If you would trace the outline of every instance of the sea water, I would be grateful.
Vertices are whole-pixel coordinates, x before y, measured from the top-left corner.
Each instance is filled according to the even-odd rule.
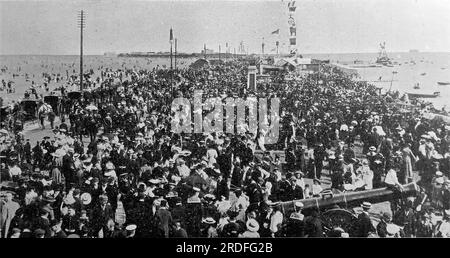
[[[391,67],[377,67],[357,68],[360,78],[368,81],[386,90],[390,89],[402,92],[420,92],[425,93],[440,92],[440,98],[428,99],[436,108],[450,110],[450,86],[439,86],[437,82],[450,82],[450,53],[405,53],[387,53],[393,61],[399,63]],[[71,56],[23,55],[19,56],[0,56],[0,67],[8,67],[8,71],[0,74],[0,79],[11,80],[15,83],[15,93],[8,94],[4,91],[0,91],[0,94],[4,100],[4,104],[19,100],[30,86],[32,81],[37,85],[42,85],[44,81],[41,73],[60,74],[64,79],[58,82],[52,81],[49,86],[50,90],[66,83],[66,69],[69,75],[79,73],[79,56]],[[170,67],[170,58],[141,58],[98,56],[84,56],[84,68],[85,73],[92,69],[95,74],[93,78],[100,77],[100,68],[123,69],[153,69],[156,65]],[[374,63],[377,57],[377,53],[356,53],[354,54],[307,54],[303,56],[345,64],[354,65],[354,61],[358,60],[365,64]],[[183,62],[184,67],[195,59],[179,59],[179,66]],[[419,82],[420,90],[412,89]],[[45,89],[38,89],[38,93],[43,93]],[[20,75],[13,79],[12,73]],[[25,76],[26,72],[29,76],[28,82]]]

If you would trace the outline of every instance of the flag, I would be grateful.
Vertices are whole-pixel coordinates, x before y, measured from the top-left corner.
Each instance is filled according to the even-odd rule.
[[[170,29],[170,42],[172,45],[173,41],[173,32],[171,27]]]
[[[295,5],[295,1],[288,3],[288,7],[290,12],[295,12],[296,8],[294,5]]]
[[[273,31],[271,34],[279,34],[280,29],[276,29],[278,30]]]
[[[290,35],[292,36],[296,36],[296,27],[290,27]]]
[[[290,43],[291,47],[292,45],[296,45],[296,38],[290,38]]]

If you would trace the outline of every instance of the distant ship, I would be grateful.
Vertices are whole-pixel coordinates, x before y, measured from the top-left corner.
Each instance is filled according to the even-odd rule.
[[[392,67],[392,61],[387,55],[385,47],[386,43],[384,42],[380,44],[380,49],[379,56],[377,58],[376,63],[391,67]]]
[[[439,96],[440,96],[440,92],[427,93],[411,92],[407,92],[408,96],[410,99],[417,98],[435,98]]]
[[[410,51],[409,49],[409,53],[419,53],[419,50],[415,49],[411,49]]]
[[[443,86],[450,85],[450,82],[437,82],[437,84]]]

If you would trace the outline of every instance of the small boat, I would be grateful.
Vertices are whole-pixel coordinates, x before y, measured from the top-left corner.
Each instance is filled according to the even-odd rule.
[[[426,73],[422,73],[419,75],[424,76],[426,75]]]
[[[437,82],[437,84],[443,86],[450,85],[450,82]]]
[[[440,92],[426,93],[413,92],[409,92],[407,93],[409,98],[436,98],[436,97],[440,96]]]
[[[420,89],[419,83],[416,83],[413,88],[416,89]]]

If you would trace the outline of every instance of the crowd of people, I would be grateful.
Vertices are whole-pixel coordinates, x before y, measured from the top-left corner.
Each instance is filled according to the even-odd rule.
[[[20,132],[11,137],[4,137],[1,147],[1,180],[11,182],[12,187],[4,187],[0,221],[1,237],[13,238],[36,237],[126,238],[133,237],[346,237],[391,236],[450,237],[450,166],[449,127],[441,121],[429,121],[421,116],[420,105],[414,110],[405,111],[399,106],[399,93],[380,94],[377,88],[364,82],[357,82],[333,67],[323,66],[320,72],[301,76],[283,71],[271,72],[271,82],[258,84],[257,90],[247,89],[247,61],[231,61],[217,66],[196,69],[108,70],[102,73],[102,80],[97,80],[100,86],[76,99],[64,99],[59,123],[44,139],[33,142]],[[263,132],[250,130],[237,134],[219,132],[189,134],[172,132],[173,111],[170,104],[175,97],[193,98],[193,91],[203,89],[203,97],[238,98],[261,97],[281,99],[279,142],[265,145]],[[304,210],[302,200],[319,197],[330,188],[336,193],[387,187],[401,193],[404,185],[414,182],[423,187],[423,198],[391,200],[391,211],[380,214],[380,222],[375,226],[369,215],[373,204],[364,202],[353,232],[340,228],[329,228],[321,214],[320,207]],[[279,203],[295,200],[293,212],[286,212]],[[325,177],[330,177],[331,186],[327,185]]]

